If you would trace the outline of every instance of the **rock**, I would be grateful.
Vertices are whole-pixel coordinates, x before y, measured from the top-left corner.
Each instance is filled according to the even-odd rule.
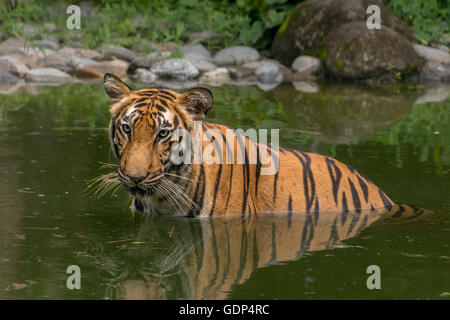
[[[261,67],[264,62],[263,60],[258,60],[260,61],[255,61],[244,63],[242,66],[242,68],[246,69],[251,70],[254,72],[260,67]]]
[[[425,88],[425,91],[423,95],[417,98],[415,104],[432,103],[443,101],[450,97],[450,84],[446,84],[438,82],[434,82],[432,86]]]
[[[230,77],[229,73],[227,69],[222,67],[223,68],[217,68],[211,71],[204,73],[199,79],[200,82],[203,82],[215,85],[220,85],[226,83],[230,81]]]
[[[399,19],[379,0],[308,0],[295,7],[289,14],[284,22],[280,27],[273,40],[271,50],[274,57],[286,65],[291,65],[295,58],[307,52],[313,53],[317,56],[328,54],[329,51],[324,52],[324,45],[328,40],[332,40],[331,32],[343,25],[355,21],[366,22],[367,16],[366,11],[369,5],[378,5],[380,9],[380,13],[382,20],[382,30],[387,27],[402,35],[410,41],[416,41],[414,35],[404,23]],[[378,30],[369,30],[365,24],[363,28],[359,33],[361,34],[380,31]],[[380,42],[377,45],[379,51],[381,47],[389,48]]]
[[[187,60],[191,61],[196,68],[201,72],[203,73],[206,72],[213,70],[217,68],[217,65],[205,60],[191,60],[188,58]]]
[[[221,38],[220,34],[214,33],[214,32],[210,30],[207,30],[205,31],[193,33],[190,36],[188,40],[189,43],[196,42],[201,42],[206,43],[211,40]]]
[[[30,69],[43,68],[46,66],[46,62],[45,64],[46,59],[41,57],[37,55],[25,55],[27,56],[22,56],[20,59],[20,61]],[[49,58],[48,56],[47,59]]]
[[[172,58],[170,59],[156,62],[151,68],[150,70],[159,77],[164,78],[170,79],[183,80],[195,78],[199,74],[199,70],[189,61],[185,59]]]
[[[317,93],[319,90],[319,88],[317,84],[313,82],[309,81],[294,81],[292,83],[296,90],[299,91],[307,93]]]
[[[53,50],[58,50],[60,46],[59,45],[59,44],[52,40],[47,39],[45,40],[37,40],[33,41],[33,45],[37,47],[44,48],[49,48]]]
[[[449,53],[442,50],[437,49],[417,44],[413,46],[419,56],[429,61],[434,61],[440,63],[446,64],[450,64],[450,55]]]
[[[438,61],[428,61],[421,67],[419,75],[421,80],[433,80],[450,81],[450,65],[437,62]]]
[[[104,46],[103,45],[102,50],[104,53],[105,58],[108,59],[116,58],[130,62],[136,58],[136,56],[134,52],[124,47],[120,46],[116,46],[108,45],[109,46]]]
[[[432,46],[439,50],[443,51],[447,53],[450,53],[450,51],[449,47],[448,47],[445,45],[437,43],[438,44],[435,44]]]
[[[368,30],[365,22],[351,22],[341,26],[329,34],[327,39],[326,46],[327,56],[325,61],[325,65],[328,71],[337,78],[352,79],[362,79],[375,78],[392,80],[399,76],[398,72],[402,75],[410,75],[418,70],[422,62],[409,41],[404,37],[395,31],[385,26],[378,30]]]
[[[304,55],[306,56],[300,56],[295,59],[291,67],[295,72],[307,74],[313,74],[320,70],[320,61],[318,58],[310,56]]]
[[[22,55],[37,55],[41,57],[50,54],[53,50],[45,48],[36,48],[30,44],[32,43],[22,38],[17,37],[15,38],[9,38],[0,44],[0,56],[5,55],[17,54]]]
[[[241,67],[238,66],[228,67],[228,70],[232,79],[236,80],[240,80],[249,76],[254,75],[256,69],[248,68],[244,67],[245,65]],[[260,67],[262,65],[261,63]]]
[[[72,66],[64,64],[56,63],[50,63],[52,64],[47,64],[44,66],[48,68],[48,67],[57,69],[65,73],[72,75],[75,73],[75,68]]]
[[[243,63],[255,61],[260,59],[260,55],[258,51],[252,48],[244,46],[236,46],[220,50],[214,57],[214,63],[221,66],[224,65],[230,65],[243,64]]]
[[[0,55],[19,54],[26,54],[26,51],[29,50],[29,43],[22,38],[9,38],[1,43],[0,44]]]
[[[142,57],[137,57],[131,62],[129,67],[127,71],[127,73],[134,73],[137,68],[150,68],[155,62],[163,60],[172,55],[169,51],[158,52],[160,51],[156,51]]]
[[[151,83],[156,81],[157,77],[155,74],[148,70],[143,68],[139,68],[135,70],[135,74],[133,76],[134,79],[139,82],[144,83]]]
[[[27,74],[29,70],[27,66],[21,62],[18,58],[11,56],[1,56],[0,59],[0,69],[3,69],[14,75],[18,76],[18,77],[22,78]]]
[[[180,49],[180,51],[184,54],[184,58],[187,59],[187,57],[191,57],[191,59],[196,60],[208,60],[212,59],[212,57],[208,50],[201,44],[196,44],[192,45],[183,45]]]
[[[264,84],[269,84],[278,83],[283,81],[283,75],[279,67],[274,63],[265,61],[255,72],[256,78],[257,76],[258,81]]]
[[[91,49],[77,48],[65,47],[57,51],[57,54],[67,62],[69,58],[73,56],[78,56],[83,58],[87,58],[95,60],[100,60],[102,59],[102,55],[97,51]]]
[[[68,60],[66,64],[75,69],[79,66],[85,64],[89,64],[96,63],[96,61],[92,59],[88,58],[85,58],[77,56],[71,56]]]
[[[3,69],[0,69],[0,83],[10,84],[15,83],[21,81],[19,80],[21,79],[16,76]]]
[[[105,61],[83,64],[79,65],[75,70],[75,75],[80,78],[103,78],[105,73],[111,73],[121,78],[125,76],[129,63],[125,61],[121,60],[113,60],[111,61]]]
[[[40,69],[35,69],[31,70],[26,74],[25,79],[28,81],[34,82],[55,83],[67,83],[73,80],[71,76],[57,69],[53,68],[42,68]]]

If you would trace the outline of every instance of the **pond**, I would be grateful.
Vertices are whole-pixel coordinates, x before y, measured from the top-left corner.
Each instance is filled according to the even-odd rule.
[[[449,299],[450,293],[450,99],[438,102],[421,103],[424,87],[411,85],[359,85],[322,83],[318,93],[301,93],[290,84],[284,84],[266,93],[255,86],[227,86],[212,88],[216,103],[207,118],[210,122],[224,123],[236,128],[280,128],[280,146],[328,155],[354,167],[370,178],[396,202],[427,209],[417,218],[366,221],[367,227],[349,228],[349,221],[361,221],[366,214],[348,215],[346,224],[338,214],[321,214],[319,222],[312,229],[305,214],[294,215],[288,229],[283,214],[269,214],[248,219],[234,218],[196,219],[173,217],[132,215],[128,208],[130,199],[121,189],[99,198],[85,190],[89,180],[112,169],[100,169],[104,163],[115,163],[107,137],[109,99],[100,84],[74,84],[57,87],[28,86],[15,94],[1,96],[0,105],[0,256],[0,299],[418,299]],[[69,275],[66,271],[71,264],[79,266],[81,274],[81,289],[68,290],[66,283]],[[380,266],[381,289],[369,290],[367,268],[372,265]]]

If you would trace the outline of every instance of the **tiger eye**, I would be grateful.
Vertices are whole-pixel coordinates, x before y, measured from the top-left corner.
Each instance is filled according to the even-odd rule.
[[[168,136],[170,132],[167,130],[162,130],[158,133],[158,137],[163,138],[167,137]]]
[[[122,129],[126,134],[127,132],[127,134],[131,132],[131,129],[129,125],[124,124],[123,126],[122,124]]]

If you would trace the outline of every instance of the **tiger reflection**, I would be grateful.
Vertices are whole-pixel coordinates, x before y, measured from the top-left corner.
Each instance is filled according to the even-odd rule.
[[[307,214],[272,213],[240,217],[224,217],[196,219],[170,218],[164,223],[141,222],[139,226],[137,241],[145,241],[146,245],[127,252],[126,263],[115,270],[113,285],[107,296],[114,299],[226,299],[234,286],[245,282],[256,269],[285,261],[297,260],[307,252],[333,249],[342,241],[358,235],[362,230],[376,221],[405,221],[425,216],[426,210],[404,205],[396,205],[387,211],[371,211]],[[156,239],[160,242],[152,244],[151,239]]]

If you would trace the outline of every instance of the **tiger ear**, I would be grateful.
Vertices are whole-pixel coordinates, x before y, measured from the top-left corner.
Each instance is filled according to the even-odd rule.
[[[213,93],[208,89],[199,87],[190,89],[182,94],[180,98],[180,101],[186,111],[193,116],[194,120],[203,120],[208,112],[212,107],[214,103]]]
[[[119,101],[129,93],[133,90],[132,89],[124,83],[121,79],[114,75],[107,72],[104,76],[104,88],[107,94],[111,97],[113,101]]]

